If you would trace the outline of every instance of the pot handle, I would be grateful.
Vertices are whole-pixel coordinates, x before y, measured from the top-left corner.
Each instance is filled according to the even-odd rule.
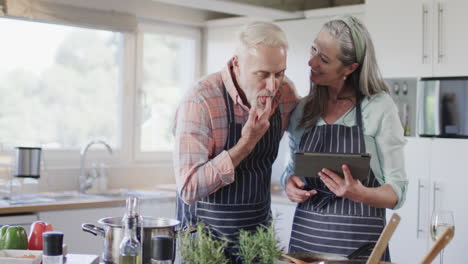
[[[362,246],[354,251],[346,257],[350,260],[356,259],[361,256],[369,252],[374,248],[375,244],[375,243],[370,242],[372,243],[367,243]]]
[[[190,233],[194,233],[197,232],[197,227],[194,225],[189,225],[185,226],[181,228],[180,229],[175,231],[175,233],[186,232]]]
[[[96,226],[93,224],[87,223],[85,223],[81,225],[83,231],[90,233],[96,236],[99,234],[100,235],[104,237],[105,236],[105,232],[103,228]]]

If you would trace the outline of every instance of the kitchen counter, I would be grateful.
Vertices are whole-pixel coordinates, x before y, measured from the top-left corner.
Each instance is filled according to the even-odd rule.
[[[35,202],[12,205],[7,202],[9,201],[0,201],[0,215],[41,212],[74,209],[109,207],[114,207],[125,206],[125,202],[126,196],[113,197],[95,196],[77,196],[79,197],[70,198],[56,201],[35,203]],[[147,201],[153,201],[155,200],[163,202],[168,202],[175,201],[176,195],[176,188],[175,184],[166,184],[164,185],[160,185],[151,191],[156,192],[158,195],[141,196],[140,198],[143,203]],[[294,205],[294,203],[290,202],[279,185],[272,185],[272,202],[289,205]]]
[[[7,202],[9,201],[0,201],[0,215],[41,212],[73,209],[96,208],[125,206],[126,196],[110,197],[99,196],[88,196],[69,198],[55,201],[35,203],[35,202],[12,205]],[[170,201],[175,201],[175,192],[161,190],[157,190],[157,195],[141,196],[140,199],[143,203],[156,200],[163,202]]]

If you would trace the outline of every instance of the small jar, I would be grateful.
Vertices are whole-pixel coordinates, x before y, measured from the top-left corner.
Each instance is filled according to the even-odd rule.
[[[53,232],[45,232],[42,234],[43,242],[43,255],[42,264],[63,264],[63,238],[64,234],[61,232],[51,231]]]
[[[158,235],[152,237],[151,242],[151,264],[172,264],[174,259],[174,238],[170,236],[164,235]]]

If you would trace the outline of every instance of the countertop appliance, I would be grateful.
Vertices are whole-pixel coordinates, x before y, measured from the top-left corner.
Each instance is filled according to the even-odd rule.
[[[393,99],[398,109],[399,114],[402,125],[404,129],[404,136],[416,136],[416,116],[417,92],[418,78],[389,78],[385,80],[388,85],[390,89],[389,93]]]
[[[36,179],[40,177],[41,150],[41,148],[31,147],[16,147],[16,159],[14,169],[14,177],[23,177],[36,178]]]
[[[460,138],[468,138],[468,77],[448,77],[444,78],[422,78],[419,83],[418,96],[418,132],[420,136],[425,137]]]

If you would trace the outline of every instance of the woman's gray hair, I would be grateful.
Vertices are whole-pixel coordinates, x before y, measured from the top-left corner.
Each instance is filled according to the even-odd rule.
[[[369,97],[382,92],[388,92],[388,87],[382,78],[376,59],[374,47],[369,33],[365,26],[357,19],[353,17],[355,29],[354,31],[362,36],[365,42],[365,49],[363,61],[354,72],[347,76],[346,83],[354,89],[358,98],[357,103],[365,96]],[[334,19],[324,24],[321,30],[330,34],[337,42],[341,52],[337,57],[343,65],[348,66],[354,63],[359,63],[357,59],[350,28],[340,19]],[[304,111],[304,114],[299,126],[306,128],[311,128],[315,125],[319,118],[325,111],[326,103],[328,99],[328,87],[317,85],[311,83],[311,88]]]
[[[287,50],[288,44],[286,35],[282,29],[278,26],[272,23],[268,22],[251,22],[244,26],[241,30],[238,35],[238,44],[236,48],[235,55],[239,56],[245,49],[254,45],[258,44],[262,44],[270,46],[284,46]]]

